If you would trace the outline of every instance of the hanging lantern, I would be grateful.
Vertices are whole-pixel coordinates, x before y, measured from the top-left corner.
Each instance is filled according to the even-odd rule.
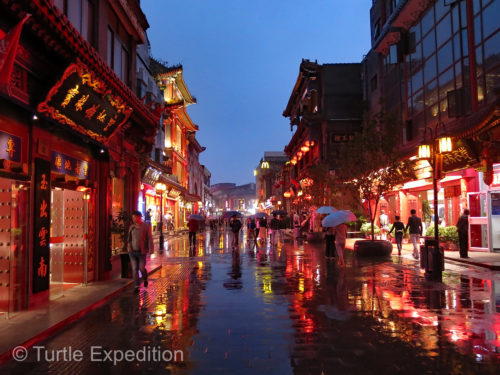
[[[451,152],[452,150],[452,146],[451,137],[442,137],[438,139],[439,145],[439,151],[440,153],[444,153]]]
[[[309,147],[305,145],[301,147],[301,151],[305,153],[309,151]]]
[[[293,165],[296,165],[297,163],[297,159],[295,157],[291,160],[291,164]]]
[[[283,195],[285,198],[289,198],[291,197],[291,193],[288,191],[287,191],[283,193]]]
[[[306,140],[305,142],[305,146],[310,147],[311,145],[309,140]]]
[[[418,158],[421,159],[426,159],[430,158],[430,145],[426,144],[422,144],[424,145],[419,145],[418,150]]]

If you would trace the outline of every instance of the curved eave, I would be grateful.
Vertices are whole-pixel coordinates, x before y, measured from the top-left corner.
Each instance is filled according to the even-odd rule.
[[[195,98],[191,95],[183,78],[183,73],[182,66],[169,71],[162,73],[157,76],[157,80],[162,81],[162,79],[171,78],[175,79],[175,84],[181,93],[184,102],[186,106],[192,104],[196,104],[197,102]]]

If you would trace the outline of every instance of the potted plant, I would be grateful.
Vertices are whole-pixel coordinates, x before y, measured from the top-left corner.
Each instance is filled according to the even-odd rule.
[[[380,199],[386,194],[405,182],[415,178],[413,167],[415,163],[398,151],[400,143],[401,131],[400,124],[391,117],[381,112],[375,115],[368,113],[363,116],[362,129],[351,140],[340,146],[338,161],[339,169],[339,179],[343,182],[343,186],[350,190],[352,194],[365,203],[368,219],[371,224],[371,239],[358,241],[353,245],[356,255],[376,255],[389,256],[392,251],[392,242],[385,240],[375,240],[375,220]]]
[[[362,233],[364,237],[368,239],[371,238],[372,230],[372,224],[368,222],[365,222],[365,223],[361,225],[360,232]],[[379,235],[380,233],[380,228],[376,225],[374,223],[374,227],[373,232],[375,235]]]
[[[455,226],[441,227],[441,225],[438,229],[438,233],[440,240],[440,244],[444,249],[451,250],[458,250],[458,246],[459,242],[458,237],[458,233]],[[425,235],[428,237],[434,237],[434,225],[426,229]]]
[[[111,217],[111,225],[110,229],[111,233],[111,239],[112,253],[113,255],[120,254],[122,270],[121,274],[122,278],[128,278],[130,274],[129,269],[130,261],[129,256],[127,250],[127,240],[128,230],[131,223],[131,216],[125,209],[121,209],[116,217]]]

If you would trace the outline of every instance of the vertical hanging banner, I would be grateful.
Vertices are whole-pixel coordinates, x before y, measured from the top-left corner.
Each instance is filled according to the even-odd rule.
[[[33,293],[37,293],[49,289],[50,262],[50,249],[49,245],[50,223],[50,207],[51,191],[50,184],[51,162],[37,158],[35,161],[35,190],[34,221],[33,244]]]

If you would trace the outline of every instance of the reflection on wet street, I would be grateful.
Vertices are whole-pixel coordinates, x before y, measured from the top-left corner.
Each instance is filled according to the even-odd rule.
[[[500,362],[500,274],[476,268],[455,267],[444,272],[442,284],[425,281],[414,260],[395,257],[386,261],[355,258],[347,251],[345,268],[338,268],[333,260],[324,260],[324,245],[288,241],[275,247],[263,242],[247,241],[243,234],[239,249],[231,250],[228,233],[208,233],[200,235],[194,248],[189,248],[187,237],[170,241],[166,246],[162,270],[152,275],[150,286],[134,295],[132,288],[40,345],[55,349],[70,346],[82,350],[88,360],[91,346],[99,345],[110,350],[138,350],[145,347],[182,351],[184,358],[170,361],[121,361],[114,366],[111,361],[91,362],[38,361],[33,348],[25,363],[10,362],[3,368],[13,374],[49,372],[79,374],[102,373],[247,374],[367,374],[392,373],[497,374]]]

